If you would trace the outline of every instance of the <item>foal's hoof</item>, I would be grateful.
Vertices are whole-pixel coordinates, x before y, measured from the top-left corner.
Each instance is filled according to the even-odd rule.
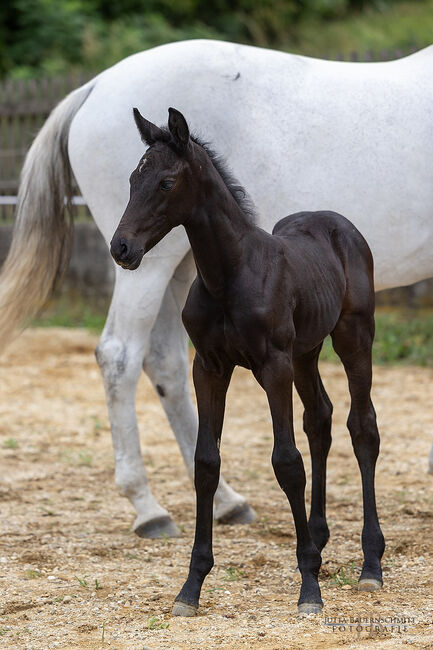
[[[382,587],[382,581],[377,579],[371,578],[360,578],[358,582],[358,590],[361,591],[374,592]]]
[[[298,614],[316,614],[321,612],[323,607],[323,604],[317,603],[309,603],[305,602],[298,605]]]
[[[181,601],[175,601],[172,612],[172,616],[177,616],[192,617],[196,615],[198,607],[185,603]]]
[[[218,523],[227,525],[242,524],[249,524],[255,521],[257,517],[255,512],[247,503],[243,503],[236,506],[230,511],[224,515],[218,518]]]
[[[179,537],[180,532],[177,526],[169,516],[162,516],[148,521],[137,526],[134,531],[139,537],[144,538]]]

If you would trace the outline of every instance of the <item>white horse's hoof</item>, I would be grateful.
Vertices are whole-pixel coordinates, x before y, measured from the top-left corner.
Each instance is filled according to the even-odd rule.
[[[321,612],[323,608],[323,604],[317,603],[309,603],[305,602],[298,605],[298,614],[316,614]]]
[[[196,615],[198,607],[185,603],[181,601],[175,601],[172,612],[172,616],[177,616],[192,617]]]
[[[134,530],[135,534],[142,538],[179,537],[180,532],[177,526],[169,516],[161,516],[138,525]]]
[[[374,592],[382,587],[382,581],[372,578],[361,578],[358,582],[358,590],[361,591]]]
[[[237,505],[231,510],[216,520],[220,524],[228,525],[243,524],[250,524],[256,520],[257,516],[254,510],[246,503],[241,504]]]

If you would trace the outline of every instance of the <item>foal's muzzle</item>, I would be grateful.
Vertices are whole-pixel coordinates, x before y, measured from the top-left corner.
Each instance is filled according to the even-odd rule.
[[[111,242],[110,251],[113,258],[122,268],[132,270],[137,269],[141,262],[144,252],[143,248],[134,244],[134,242],[123,237],[116,232]]]

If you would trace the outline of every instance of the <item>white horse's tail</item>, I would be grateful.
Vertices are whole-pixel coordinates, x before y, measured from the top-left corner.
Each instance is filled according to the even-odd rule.
[[[69,129],[73,118],[93,88],[94,82],[89,82],[64,98],[52,112],[35,139],[26,157],[21,175],[12,243],[0,274],[0,351],[12,339],[15,333],[27,325],[57,285],[68,263],[73,223],[71,211],[72,177],[67,148]]]

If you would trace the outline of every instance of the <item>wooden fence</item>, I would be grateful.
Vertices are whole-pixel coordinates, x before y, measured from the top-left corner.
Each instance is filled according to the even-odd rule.
[[[89,79],[90,75],[73,76],[67,75],[62,77],[3,81],[0,85],[0,222],[13,219],[20,172],[25,155],[33,139],[54,106],[69,92]],[[399,58],[420,49],[414,45],[406,50],[398,50],[375,53],[371,52],[358,53],[354,52],[346,57],[339,55],[330,55],[323,57],[335,60],[364,61],[382,61]],[[80,215],[87,216],[88,210],[80,208]]]
[[[76,76],[69,76],[19,80],[8,80],[0,83],[0,220],[5,221],[13,218],[20,173],[25,155],[34,138],[54,106],[68,93],[89,79],[89,75]]]

